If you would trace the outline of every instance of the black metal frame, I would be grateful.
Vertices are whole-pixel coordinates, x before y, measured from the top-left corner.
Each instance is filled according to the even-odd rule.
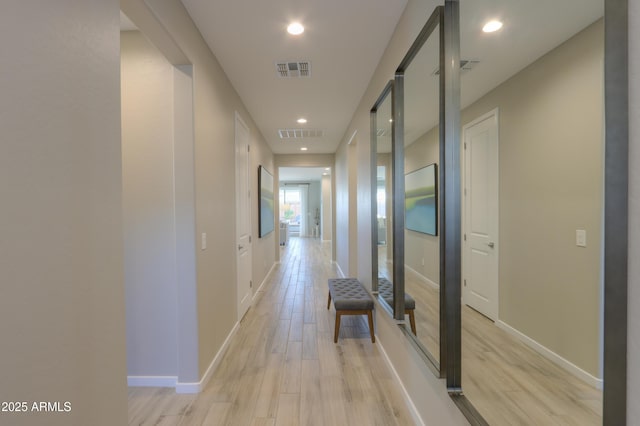
[[[372,292],[377,294],[378,288],[378,251],[377,247],[378,235],[378,231],[376,222],[377,202],[377,186],[374,184],[377,180],[377,111],[390,94],[393,98],[394,89],[394,82],[390,79],[374,104],[370,111],[370,148],[371,152],[370,167],[370,182],[372,182],[371,195],[371,210],[372,214],[371,229],[372,243],[371,241],[372,271]],[[394,124],[392,121],[392,144],[393,142],[393,130]]]
[[[446,85],[447,77],[444,63],[445,53],[445,40],[443,34],[445,25],[446,5],[435,8],[417,37],[402,60],[395,73],[395,91],[394,112],[395,137],[394,150],[397,160],[393,160],[394,194],[404,194],[404,76],[408,68],[430,36],[439,28],[439,103],[440,107],[439,122],[440,135],[439,140],[440,157],[438,171],[438,183],[443,190],[439,191],[438,214],[440,222],[440,290],[439,347],[440,351],[438,360],[419,344],[424,355],[438,372],[438,377],[444,377],[449,363],[447,356],[449,352],[448,341],[448,308],[446,304],[447,282],[445,275],[446,267],[445,262],[444,249],[447,238],[446,217],[447,201],[445,184],[448,171],[444,159],[445,145],[445,125],[447,114],[445,109]],[[398,228],[394,227],[394,313],[400,313],[400,319],[404,314],[404,212],[405,207],[403,198],[395,198],[394,203],[394,222]],[[401,216],[403,220],[401,226],[395,221],[396,215]],[[396,245],[396,231],[398,238],[398,245]],[[396,154],[396,145],[399,149]]]
[[[603,425],[625,425],[627,408],[627,345],[628,235],[628,85],[628,0],[605,0],[605,200],[604,271],[604,352]]]

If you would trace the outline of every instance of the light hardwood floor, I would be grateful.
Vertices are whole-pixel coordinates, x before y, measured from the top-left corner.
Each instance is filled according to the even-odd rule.
[[[602,424],[602,392],[585,383],[536,352],[497,326],[490,320],[467,306],[462,306],[462,387],[465,394],[491,426],[532,425],[576,425],[585,426]],[[421,280],[413,273],[407,270],[405,276],[405,289],[416,301],[415,313],[418,338],[422,344],[437,360],[439,352],[438,324],[439,312],[439,291]],[[383,263],[386,256],[385,249],[382,245],[379,249],[379,263]]]
[[[338,345],[333,343],[334,309],[326,310],[327,278],[339,276],[330,261],[329,246],[314,239],[291,238],[287,247],[281,250],[281,262],[257,296],[254,304],[241,322],[240,326],[219,366],[204,390],[199,395],[177,395],[171,388],[129,388],[129,425],[137,425],[409,425],[414,423],[376,344],[371,344],[366,317],[350,316],[343,318]]]

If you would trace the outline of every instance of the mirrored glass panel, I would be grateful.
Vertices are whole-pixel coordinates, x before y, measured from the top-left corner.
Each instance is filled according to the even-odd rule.
[[[440,356],[440,253],[438,201],[441,192],[438,185],[439,159],[439,135],[440,37],[437,25],[405,70],[404,75],[404,192],[401,196],[404,202],[405,212],[404,247],[405,309],[411,332],[437,366]]]
[[[602,355],[604,156],[604,33],[602,0],[569,1],[559,8],[554,3],[537,2],[524,9],[522,2],[506,2],[497,9],[493,0],[461,1],[461,65],[462,221],[462,387],[464,394],[489,424],[602,425]],[[493,32],[482,32],[484,16],[502,16],[503,27]]]
[[[392,163],[391,159],[393,122],[392,115],[392,83],[388,84],[372,111],[372,143],[375,148],[375,180],[373,196],[375,200],[374,213],[374,255],[377,261],[373,274],[377,281],[378,294],[384,306],[392,313],[393,303],[393,237],[392,233],[393,225],[393,208]]]

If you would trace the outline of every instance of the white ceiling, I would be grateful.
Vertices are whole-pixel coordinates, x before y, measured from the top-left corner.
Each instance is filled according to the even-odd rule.
[[[406,0],[268,0],[182,0],[208,44],[222,66],[274,153],[300,153],[299,149],[303,144],[309,148],[307,153],[334,153],[342,138],[406,4]],[[461,0],[461,47],[463,59],[479,59],[481,63],[462,77],[462,106],[468,105],[603,15],[603,0]],[[414,99],[407,97],[407,110],[422,112],[414,118],[407,116],[407,130],[417,136],[437,122],[437,103],[433,101],[438,88],[435,76],[423,89],[413,91]],[[282,79],[276,76],[275,62],[281,60],[309,60],[312,70],[310,79]],[[278,135],[278,128],[323,129],[325,137],[282,141]],[[424,53],[422,68],[414,67],[418,80],[432,72],[436,65],[434,53]],[[483,34],[480,29],[488,18],[501,18],[505,27],[496,34]],[[296,39],[285,32],[286,26],[292,19],[305,23],[306,31]],[[305,125],[296,124],[296,119],[303,116],[309,120]],[[425,0],[436,5],[443,1]],[[416,103],[416,107],[408,107],[410,102]]]
[[[407,0],[181,0],[234,86],[274,153],[300,153],[299,149],[303,144],[308,147],[307,153],[334,153],[340,142],[402,13]],[[275,62],[280,61],[307,60],[311,62],[311,77],[307,79],[282,79],[277,76]],[[278,135],[278,129],[299,127],[323,130],[325,137],[282,141]],[[305,33],[294,38],[285,31],[291,20],[300,20],[305,26]],[[309,122],[302,127],[295,121],[302,116]]]

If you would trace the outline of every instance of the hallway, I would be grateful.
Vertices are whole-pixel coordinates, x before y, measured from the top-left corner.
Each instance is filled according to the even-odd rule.
[[[371,344],[365,317],[348,316],[343,319],[338,345],[333,343],[334,309],[326,310],[327,278],[338,276],[336,268],[330,261],[330,245],[316,239],[292,238],[287,246],[281,249],[281,261],[257,295],[252,306],[242,321],[223,359],[203,391],[197,395],[179,395],[171,388],[129,388],[129,425],[178,425],[331,425],[347,424],[386,425],[406,425],[414,423],[398,388],[384,360],[378,344]]]

